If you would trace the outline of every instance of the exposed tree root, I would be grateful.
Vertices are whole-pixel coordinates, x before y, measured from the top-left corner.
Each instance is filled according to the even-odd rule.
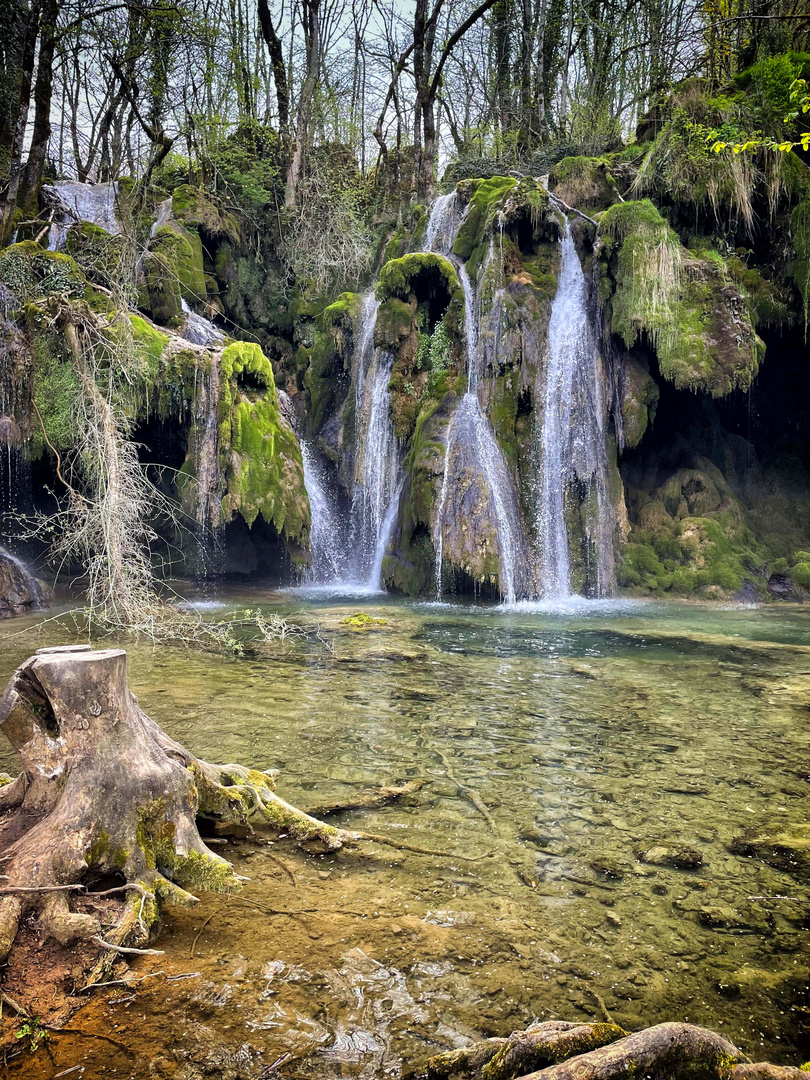
[[[307,810],[308,814],[319,818],[348,811],[381,807],[397,800],[402,797],[418,792],[426,784],[426,780],[417,780],[398,785],[363,788],[354,793],[349,799],[320,804]]]
[[[629,1075],[666,1080],[706,1080],[713,1077],[717,1080],[804,1080],[809,1074],[800,1068],[775,1066],[767,1063],[752,1064],[738,1048],[721,1036],[707,1029],[683,1023],[664,1023],[630,1035],[614,1024],[579,1024],[549,1021],[512,1034],[508,1039],[489,1039],[468,1048],[439,1055],[430,1059],[427,1066],[428,1080],[599,1080],[625,1080]]]
[[[259,771],[236,764],[215,765],[196,758],[143,713],[127,685],[125,651],[72,647],[40,650],[15,672],[0,702],[0,727],[19,755],[24,769],[18,779],[0,785],[0,850],[4,851],[0,880],[0,961],[8,955],[23,918],[34,912],[45,935],[65,946],[77,941],[94,942],[104,952],[88,983],[108,978],[113,963],[122,954],[144,951],[164,903],[195,904],[191,890],[235,891],[243,881],[226,860],[207,847],[196,827],[199,814],[226,824],[245,824],[254,816],[302,841],[316,840],[333,850],[365,840],[423,854],[447,855],[383,836],[334,827],[288,804],[274,792],[275,771]],[[84,900],[117,892],[124,893],[114,921],[103,922],[96,911],[78,910]],[[99,894],[85,892],[87,882],[109,874],[121,877],[125,884]],[[384,802],[404,789],[383,789],[378,795]]]

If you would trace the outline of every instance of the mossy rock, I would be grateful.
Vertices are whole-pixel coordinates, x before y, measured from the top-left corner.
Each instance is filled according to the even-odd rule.
[[[425,300],[430,293],[445,293],[448,301],[458,288],[457,274],[451,262],[443,256],[433,253],[414,253],[390,261],[384,265],[380,273],[376,288],[376,294],[381,303],[393,298],[408,302],[414,294],[418,300]]]
[[[625,361],[621,386],[622,390],[621,404],[624,446],[630,448],[637,446],[641,440],[648,426],[654,419],[660,395],[659,388],[650,374],[646,362],[636,357],[628,356]]]
[[[235,244],[239,244],[240,234],[239,221],[231,211],[225,210],[218,199],[207,190],[190,184],[181,184],[172,193],[172,216],[185,227],[213,240],[226,239]]]
[[[75,259],[90,282],[107,287],[126,276],[124,263],[128,246],[126,238],[122,235],[112,235],[102,228],[88,222],[78,222],[68,229],[65,241],[65,251]]]
[[[271,363],[255,343],[235,342],[223,351],[221,360],[220,435],[221,468],[225,477],[226,495],[223,501],[223,512],[226,518],[238,513],[250,527],[259,515],[274,526],[277,533],[293,541],[307,541],[310,523],[310,509],[305,487],[300,445],[293,431],[281,421]]]
[[[518,187],[518,181],[512,177],[497,176],[486,179],[463,180],[458,186],[459,193],[468,203],[466,214],[453,247],[453,253],[466,263],[471,277],[475,277],[488,249],[490,236],[496,213],[503,208],[507,197]]]
[[[605,209],[618,200],[616,185],[606,159],[584,156],[570,156],[564,158],[553,166],[549,174],[549,187],[562,201],[573,207],[580,209]]]
[[[202,244],[199,235],[175,221],[171,221],[158,229],[150,246],[151,252],[160,256],[164,261],[167,273],[175,275],[178,284],[181,297],[192,306],[199,306],[205,303],[207,296],[207,289],[203,264]]]
[[[417,309],[416,301],[407,302],[392,296],[378,306],[377,319],[375,326],[374,341],[376,346],[394,351],[398,349],[402,341],[409,336],[414,328],[414,321]]]
[[[676,235],[649,199],[612,205],[601,217],[598,226],[599,256],[602,264],[601,289],[610,330],[621,337],[629,348],[646,333],[655,347],[661,375],[682,389],[703,390],[721,397],[736,389],[749,389],[764,354],[764,345],[754,331],[746,301],[727,274],[722,259],[705,254],[693,255],[682,248]]]
[[[14,244],[0,252],[0,284],[4,285],[18,302],[20,310],[27,304],[56,294],[70,299],[84,296],[87,280],[76,262],[69,254],[49,251],[33,241],[29,240]]]
[[[363,612],[357,612],[340,620],[340,624],[354,629],[365,630],[387,625],[387,620],[373,617],[367,613]]]

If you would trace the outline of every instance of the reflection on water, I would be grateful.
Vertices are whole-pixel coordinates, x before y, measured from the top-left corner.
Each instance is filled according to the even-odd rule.
[[[523,1026],[533,1018],[612,1018],[630,1029],[665,1019],[683,1019],[719,1028],[755,1056],[793,1063],[810,1058],[810,870],[799,863],[786,870],[728,851],[733,839],[751,831],[807,844],[810,813],[810,614],[798,609],[750,609],[608,602],[505,608],[400,603],[383,596],[360,601],[299,591],[266,598],[276,609],[316,626],[334,651],[313,640],[272,657],[252,655],[236,660],[130,645],[130,680],[146,711],[200,756],[281,768],[279,791],[301,807],[344,799],[357,787],[419,777],[429,781],[418,794],[387,808],[344,816],[346,822],[449,854],[435,858],[374,848],[328,856],[303,852],[285,840],[233,843],[226,850],[251,881],[239,897],[205,897],[193,912],[172,910],[162,940],[161,968],[200,974],[170,986],[177,1023],[165,1031],[166,984],[141,983],[136,1015],[108,1005],[132,1046],[143,1038],[160,1077],[160,1061],[183,1061],[188,1079],[212,1069],[241,1078],[279,1060],[275,1076],[395,1076],[413,1074],[429,1053]],[[43,641],[10,636],[14,621],[0,640],[0,678]],[[660,854],[638,859],[655,848],[697,851],[703,865],[681,870]],[[340,624],[358,605],[386,623],[364,633]],[[193,940],[207,915],[214,915],[191,959]]]

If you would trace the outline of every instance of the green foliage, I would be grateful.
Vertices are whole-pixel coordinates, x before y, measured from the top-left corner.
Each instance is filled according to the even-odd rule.
[[[72,363],[57,351],[54,340],[48,335],[39,333],[34,336],[34,389],[33,400],[39,411],[49,443],[61,454],[75,445],[78,438],[78,429],[76,415],[76,405],[82,393]],[[40,426],[38,422],[32,430],[32,453],[36,458],[45,452],[46,443]]]
[[[51,1038],[51,1033],[44,1027],[39,1019],[31,1017],[25,1017],[20,1028],[16,1031],[15,1036],[18,1039],[29,1039],[29,1049],[33,1054],[37,1050],[42,1042],[48,1042]]]
[[[215,144],[209,152],[210,166],[220,180],[228,186],[237,200],[247,209],[254,212],[258,211],[275,210],[284,203],[285,164],[281,141],[275,130],[254,120],[242,120],[235,132]]]
[[[446,390],[446,375],[452,365],[451,348],[451,337],[445,322],[440,321],[436,326],[429,342],[426,359],[426,365],[430,371],[426,387],[427,393],[432,396],[440,394]]]

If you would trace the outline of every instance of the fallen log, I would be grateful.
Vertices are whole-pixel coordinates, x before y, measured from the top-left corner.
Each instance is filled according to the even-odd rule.
[[[751,1063],[747,1056],[728,1040],[711,1030],[684,1023],[663,1023],[629,1035],[614,1024],[576,1024],[551,1020],[514,1033],[507,1039],[489,1039],[468,1048],[435,1056],[427,1062],[427,1080],[625,1080],[629,1076],[640,1076],[654,1080],[805,1080],[809,1074],[804,1068],[778,1066],[767,1063]]]

